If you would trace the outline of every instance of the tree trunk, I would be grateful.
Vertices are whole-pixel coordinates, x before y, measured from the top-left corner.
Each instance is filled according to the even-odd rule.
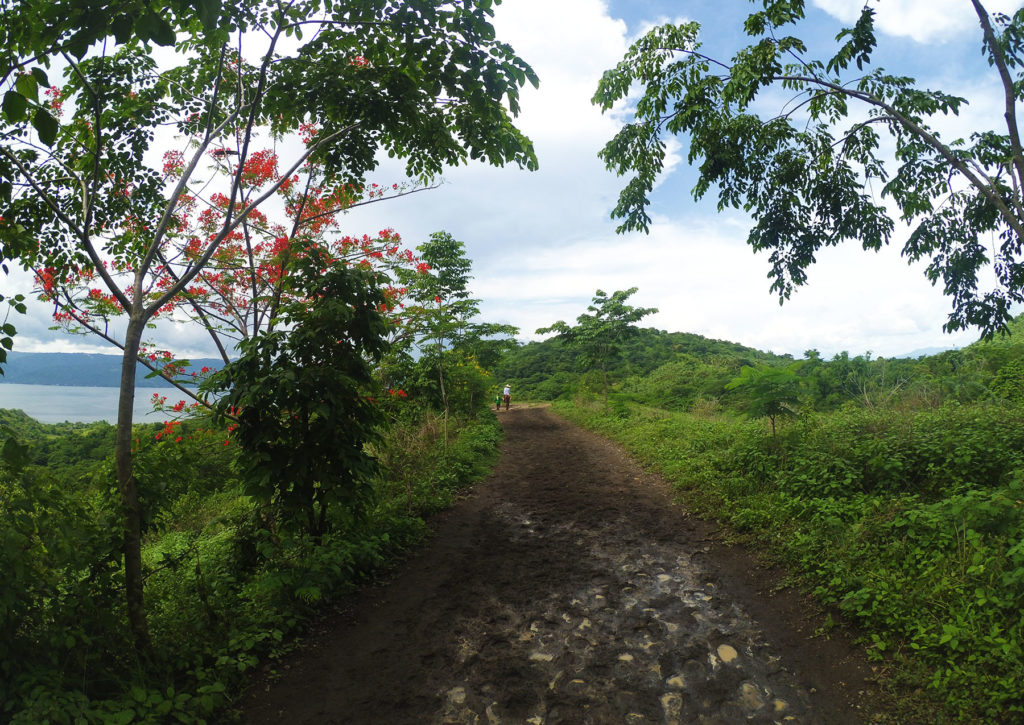
[[[122,361],[115,447],[115,458],[118,489],[120,493],[123,522],[123,547],[127,616],[137,651],[149,650],[150,641],[144,603],[141,546],[142,511],[136,479],[133,474],[132,443],[133,410],[139,345],[145,325],[142,318],[133,313],[129,320]]]
[[[444,411],[443,435],[444,437],[444,447],[447,448],[448,442],[449,404],[448,397],[444,381],[443,350],[441,338],[438,338],[438,362],[439,382]]]

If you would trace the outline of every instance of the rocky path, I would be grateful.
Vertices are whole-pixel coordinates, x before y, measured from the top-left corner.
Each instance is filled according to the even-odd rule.
[[[639,469],[615,445],[572,426],[542,408],[516,408],[499,414],[507,436],[495,474],[438,521],[435,537],[389,584],[365,591],[345,611],[325,622],[308,647],[290,658],[280,679],[257,683],[243,708],[245,723],[487,723],[817,723],[870,722],[873,698],[863,657],[843,636],[812,637],[819,624],[799,594],[772,591],[772,573],[758,569],[745,553],[717,542],[713,526],[689,517],[673,504],[665,483]]]

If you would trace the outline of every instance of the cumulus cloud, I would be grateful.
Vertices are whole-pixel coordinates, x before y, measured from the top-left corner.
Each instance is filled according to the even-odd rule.
[[[883,0],[870,3],[876,11],[876,26],[883,32],[890,35],[910,38],[919,43],[942,42],[950,39],[963,32],[977,29],[979,21],[971,5],[963,0]],[[846,23],[852,23],[857,19],[863,6],[862,2],[852,2],[848,0],[813,0],[813,4],[833,16]],[[1011,14],[1022,5],[1018,0],[990,0],[984,4],[990,14],[1000,13]]]
[[[532,331],[560,319],[574,321],[598,287],[607,292],[638,286],[633,305],[658,307],[660,311],[641,324],[671,331],[687,331],[800,357],[805,350],[815,347],[828,356],[846,349],[853,354],[899,355],[936,344],[936,333],[945,320],[946,307],[940,291],[929,285],[920,266],[908,266],[893,247],[868,255],[856,245],[823,250],[809,273],[810,282],[781,307],[769,289],[767,256],[754,254],[744,241],[748,225],[741,216],[723,216],[710,220],[656,221],[649,237],[617,237],[583,241],[532,256],[527,273],[512,289],[489,275],[482,278],[490,308],[495,312],[515,310],[526,339],[539,339]],[[976,337],[969,333],[943,338],[950,347],[968,344]],[[608,261],[606,265],[594,265],[594,258]]]

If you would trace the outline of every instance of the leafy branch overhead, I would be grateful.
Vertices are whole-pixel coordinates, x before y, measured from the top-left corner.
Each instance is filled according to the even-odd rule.
[[[719,209],[743,209],[754,221],[747,242],[756,250],[770,252],[772,288],[783,302],[805,279],[819,249],[854,240],[867,250],[877,250],[892,240],[896,223],[886,204],[895,204],[899,219],[912,227],[901,252],[911,261],[927,261],[926,275],[934,284],[941,283],[953,306],[944,329],[949,331],[977,327],[987,336],[1005,327],[1013,304],[1024,302],[1024,157],[1016,111],[1024,95],[1024,9],[1011,16],[988,13],[979,0],[971,0],[981,28],[980,46],[1004,92],[1002,117],[966,138],[945,139],[935,126],[942,117],[959,114],[967,99],[918,87],[913,79],[872,65],[877,38],[872,7],[866,3],[855,25],[837,33],[835,54],[824,60],[809,58],[805,42],[789,32],[804,18],[804,0],[762,0],[761,9],[748,16],[743,29],[754,40],[727,61],[704,52],[698,22],[656,27],[635,43],[617,66],[604,74],[592,101],[606,111],[627,97],[634,83],[643,87],[632,118],[599,154],[610,169],[629,178],[611,215],[623,221],[618,231],[649,230],[650,195],[667,159],[665,137],[681,135],[689,139],[688,160],[699,168],[694,198],[716,191]],[[780,90],[789,93],[789,101],[774,113],[759,112],[763,97]],[[891,156],[886,138],[896,146]]]

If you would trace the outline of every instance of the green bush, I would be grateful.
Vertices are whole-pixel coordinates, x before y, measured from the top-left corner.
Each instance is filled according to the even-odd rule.
[[[558,403],[554,409],[563,415],[622,442],[642,461],[657,468],[673,481],[690,508],[725,522],[738,534],[756,540],[761,551],[772,551],[823,603],[835,605],[863,631],[871,655],[895,664],[910,689],[924,688],[955,721],[1018,722],[1024,715],[1019,683],[1024,680],[1024,547],[1019,536],[1024,527],[1024,407],[994,402],[917,411],[848,409],[806,416],[781,428],[777,446],[763,421],[700,417],[632,406],[628,419],[616,411]]]
[[[225,445],[226,435],[199,421],[171,427],[137,426],[138,476],[148,515],[143,551],[152,652],[136,655],[124,621],[120,545],[110,460],[100,461],[66,485],[65,469],[0,468],[0,569],[6,576],[0,599],[0,721],[19,723],[201,723],[225,707],[261,659],[274,654],[328,601],[368,580],[395,558],[397,552],[421,540],[427,528],[424,517],[453,501],[458,492],[490,470],[502,432],[493,414],[450,422],[451,440],[441,441],[439,419],[429,413],[425,418],[404,420],[376,445],[382,473],[372,484],[375,494],[360,516],[334,506],[329,531],[321,539],[278,525],[273,508],[257,505],[230,471],[238,446]],[[412,482],[413,499],[406,500],[406,480]],[[35,433],[50,435],[53,427],[41,426]]]

